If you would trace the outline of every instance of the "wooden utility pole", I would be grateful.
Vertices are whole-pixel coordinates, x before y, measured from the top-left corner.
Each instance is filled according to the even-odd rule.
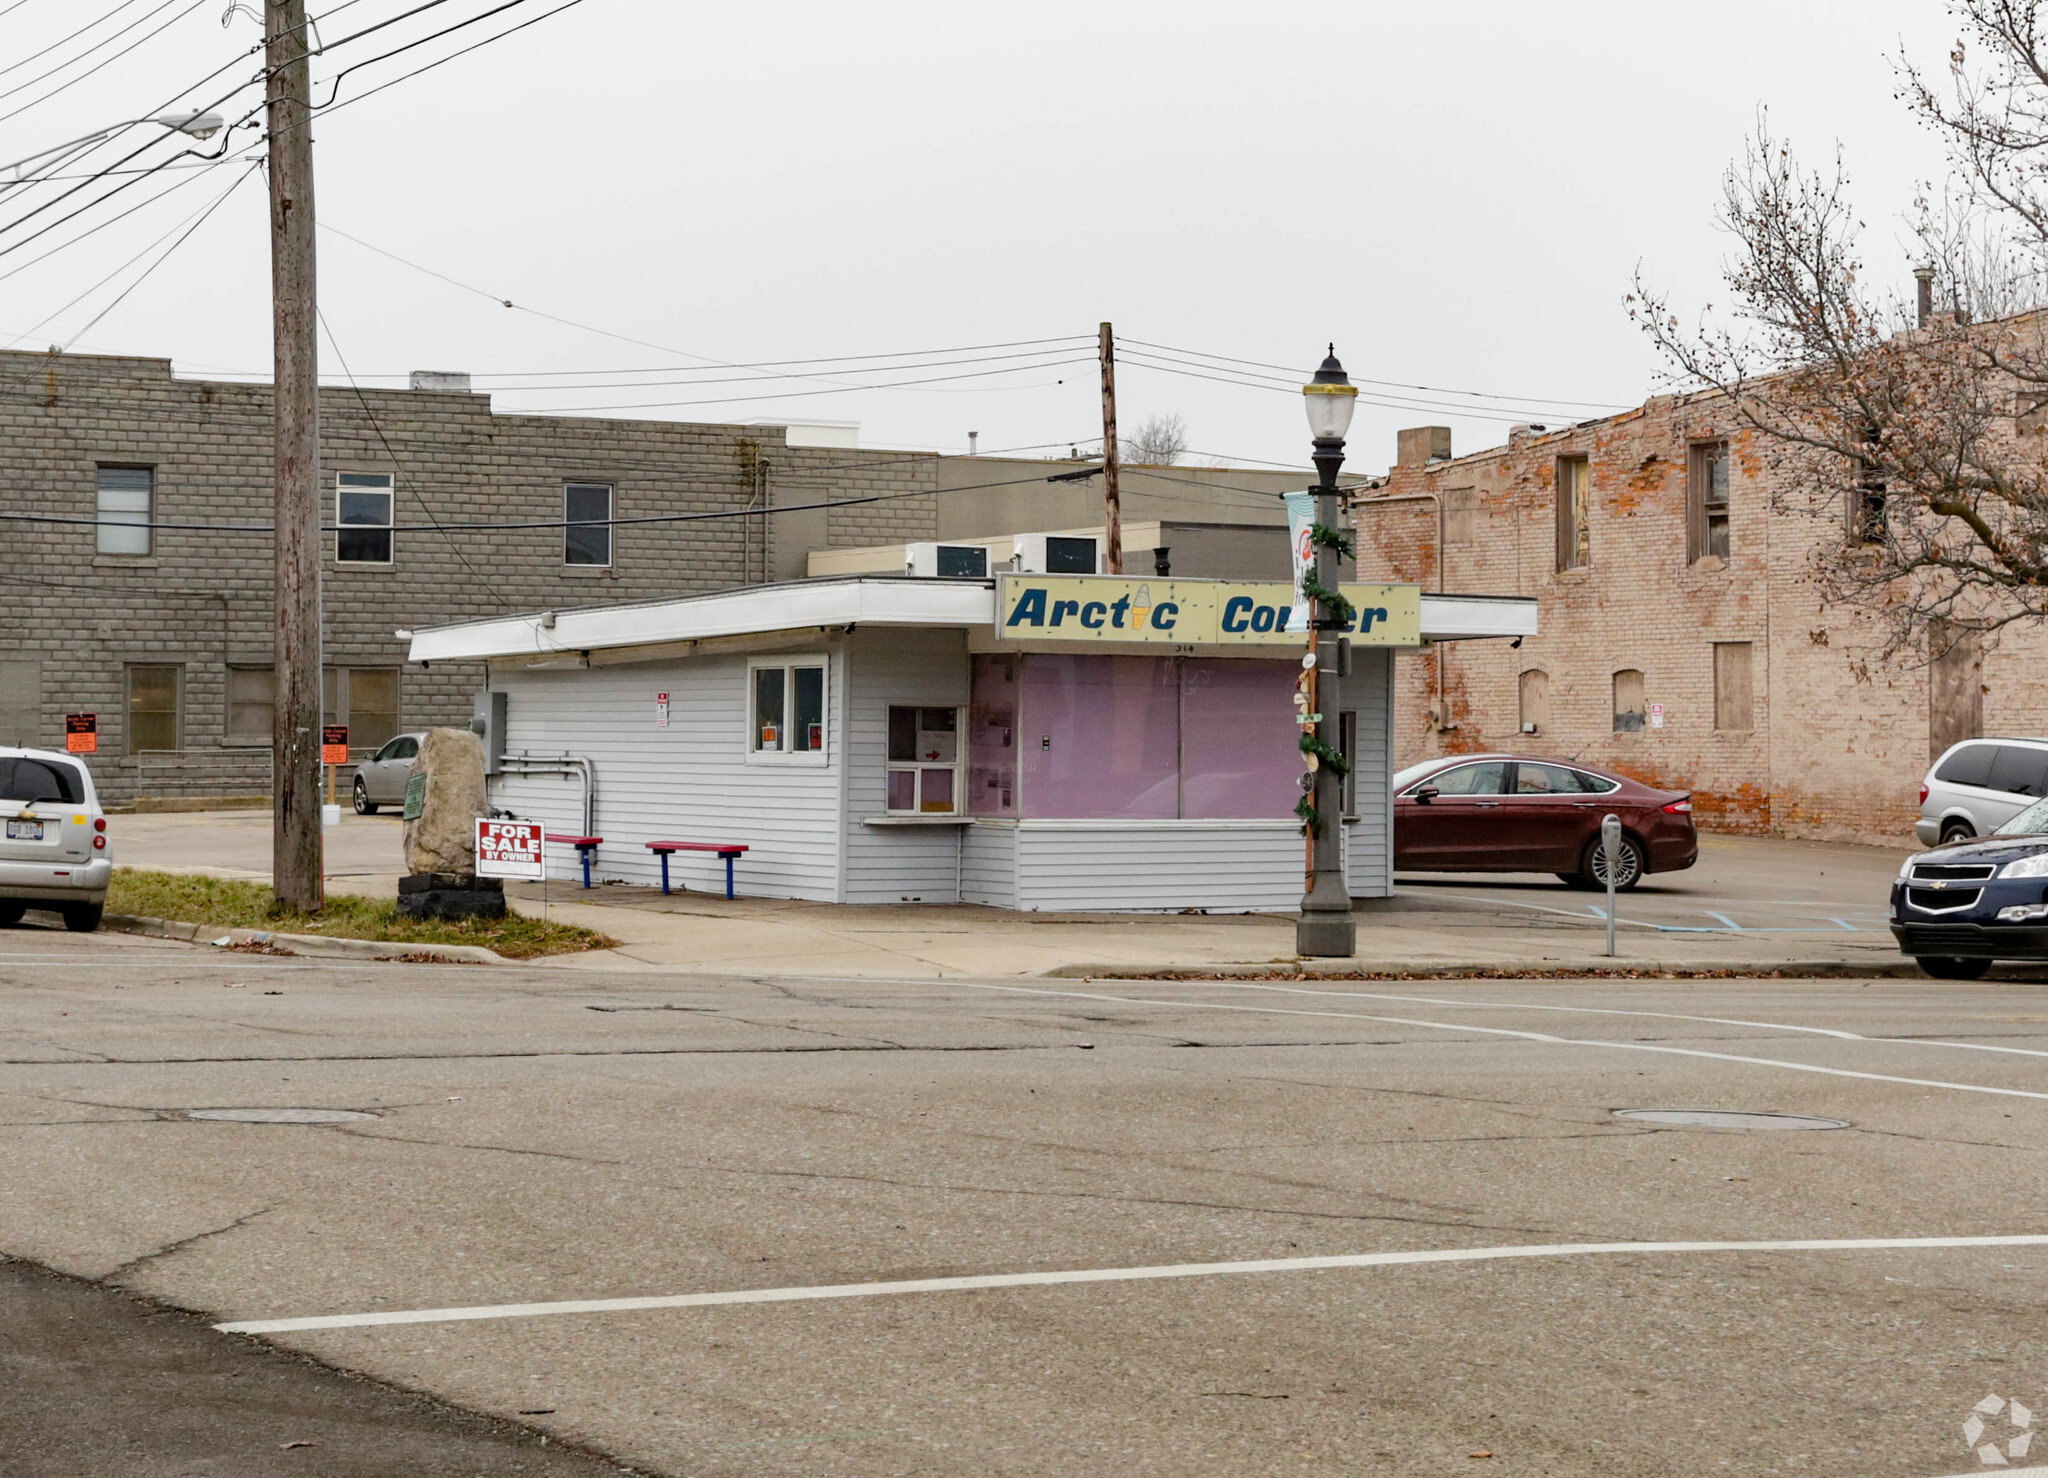
[[[1123,573],[1119,476],[1119,456],[1114,377],[1114,337],[1111,323],[1102,322],[1099,329],[1099,353],[1101,372],[1103,429],[1103,466],[1106,542],[1104,567],[1106,573],[1119,575]]]
[[[266,0],[268,164],[270,190],[274,336],[274,582],[277,620],[274,641],[273,879],[276,898],[288,908],[312,913],[324,904],[320,801],[321,649],[321,561],[314,209],[308,40],[305,0]]]

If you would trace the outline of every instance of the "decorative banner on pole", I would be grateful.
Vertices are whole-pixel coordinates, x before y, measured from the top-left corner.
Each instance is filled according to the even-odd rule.
[[[544,877],[542,824],[536,822],[491,820],[480,818],[475,821],[476,877],[486,877],[540,880]]]
[[[80,713],[66,715],[66,752],[72,754],[97,754],[97,713]]]
[[[1305,590],[1308,577],[1314,570],[1316,548],[1310,535],[1315,522],[1317,495],[1312,489],[1285,494],[1283,500],[1287,514],[1292,563],[1293,592],[1291,609],[1283,629],[1287,633],[1306,633],[1311,616],[1310,599]]]
[[[349,729],[347,725],[323,725],[322,730],[322,764],[339,767],[348,763]]]

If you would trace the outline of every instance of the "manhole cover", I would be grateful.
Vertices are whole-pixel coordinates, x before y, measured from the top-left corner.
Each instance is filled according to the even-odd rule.
[[[339,1109],[285,1107],[281,1108],[236,1108],[192,1110],[187,1113],[188,1119],[249,1123],[320,1124],[371,1120],[377,1117],[371,1113]]]
[[[1613,1111],[1615,1117],[1632,1121],[1715,1129],[1775,1131],[1802,1130],[1832,1130],[1850,1127],[1849,1122],[1826,1118],[1765,1112],[1682,1109],[1623,1109]]]

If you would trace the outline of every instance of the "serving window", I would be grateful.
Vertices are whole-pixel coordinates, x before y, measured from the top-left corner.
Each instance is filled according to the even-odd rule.
[[[891,706],[888,711],[887,808],[891,814],[957,814],[961,809],[962,711],[952,707]]]

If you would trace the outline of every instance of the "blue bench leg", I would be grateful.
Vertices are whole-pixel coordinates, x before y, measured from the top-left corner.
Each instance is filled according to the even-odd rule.
[[[736,854],[726,854],[724,859],[726,866],[726,898],[731,901],[734,897],[734,865]]]
[[[661,874],[661,890],[664,896],[669,895],[670,891],[669,866],[669,854],[665,852],[660,854]]]
[[[582,863],[583,887],[587,890],[592,887],[591,874],[591,848],[578,848]]]

